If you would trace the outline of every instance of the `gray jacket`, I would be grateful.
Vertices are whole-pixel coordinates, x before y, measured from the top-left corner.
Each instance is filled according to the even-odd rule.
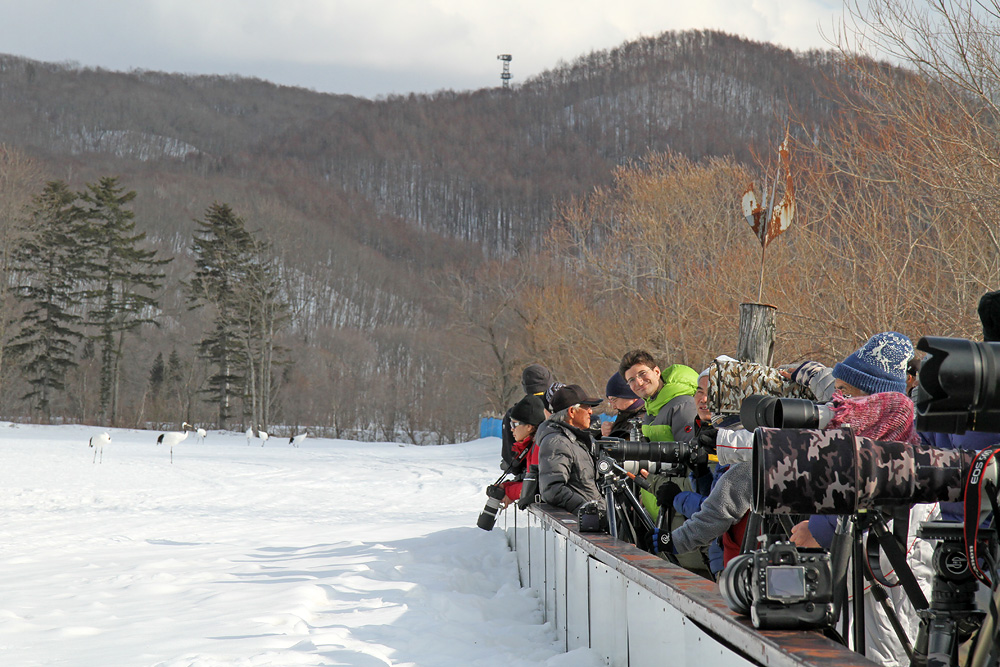
[[[592,441],[589,433],[565,424],[566,410],[553,415],[541,424],[535,437],[539,450],[538,482],[542,499],[548,503],[575,512],[584,503],[590,500],[603,501],[596,480],[595,462],[591,454]]]
[[[738,522],[752,506],[752,465],[750,460],[752,453],[752,432],[741,430],[719,430],[716,450],[720,465],[733,464],[720,477],[699,510],[678,528],[671,532],[671,537],[676,553],[683,553],[708,544]]]

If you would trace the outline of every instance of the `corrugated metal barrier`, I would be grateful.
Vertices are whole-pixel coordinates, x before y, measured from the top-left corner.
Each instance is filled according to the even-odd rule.
[[[871,666],[876,664],[813,631],[757,631],[747,619],[730,612],[718,592],[715,584],[608,535],[577,532],[575,516],[550,506],[539,503],[522,512],[508,507],[496,525],[505,527],[509,543],[516,554],[522,586],[534,588],[544,599],[545,621],[552,623],[567,651],[582,647],[596,649],[613,667],[643,667],[655,665],[718,667],[761,665],[769,667],[844,666]]]

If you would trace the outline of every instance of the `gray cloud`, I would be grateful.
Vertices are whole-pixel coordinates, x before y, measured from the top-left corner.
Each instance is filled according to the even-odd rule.
[[[382,94],[487,87],[499,83],[498,53],[513,53],[512,71],[516,82],[593,50],[611,48],[627,40],[672,29],[713,28],[800,49],[826,47],[819,27],[829,28],[842,12],[842,5],[821,0],[705,0],[685,4],[637,0],[404,0],[107,0],[0,0],[0,51],[46,61],[70,61],[117,70],[141,69],[203,74],[241,74],[324,91],[373,97]]]

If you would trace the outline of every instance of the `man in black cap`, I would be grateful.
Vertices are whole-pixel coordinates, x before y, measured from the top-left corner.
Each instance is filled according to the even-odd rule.
[[[536,437],[539,448],[539,471],[538,480],[542,499],[549,504],[561,507],[573,513],[586,502],[592,500],[603,501],[596,479],[595,463],[591,454],[592,438],[589,429],[594,406],[601,404],[601,399],[589,396],[579,385],[573,384],[561,388],[553,393],[550,403],[553,413],[539,428]]]

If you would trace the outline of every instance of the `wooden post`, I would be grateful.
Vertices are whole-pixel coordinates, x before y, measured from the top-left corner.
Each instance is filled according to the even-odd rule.
[[[770,367],[773,355],[776,326],[776,307],[768,304],[750,303],[741,303],[740,309],[739,336],[737,354],[739,360],[755,362]]]

